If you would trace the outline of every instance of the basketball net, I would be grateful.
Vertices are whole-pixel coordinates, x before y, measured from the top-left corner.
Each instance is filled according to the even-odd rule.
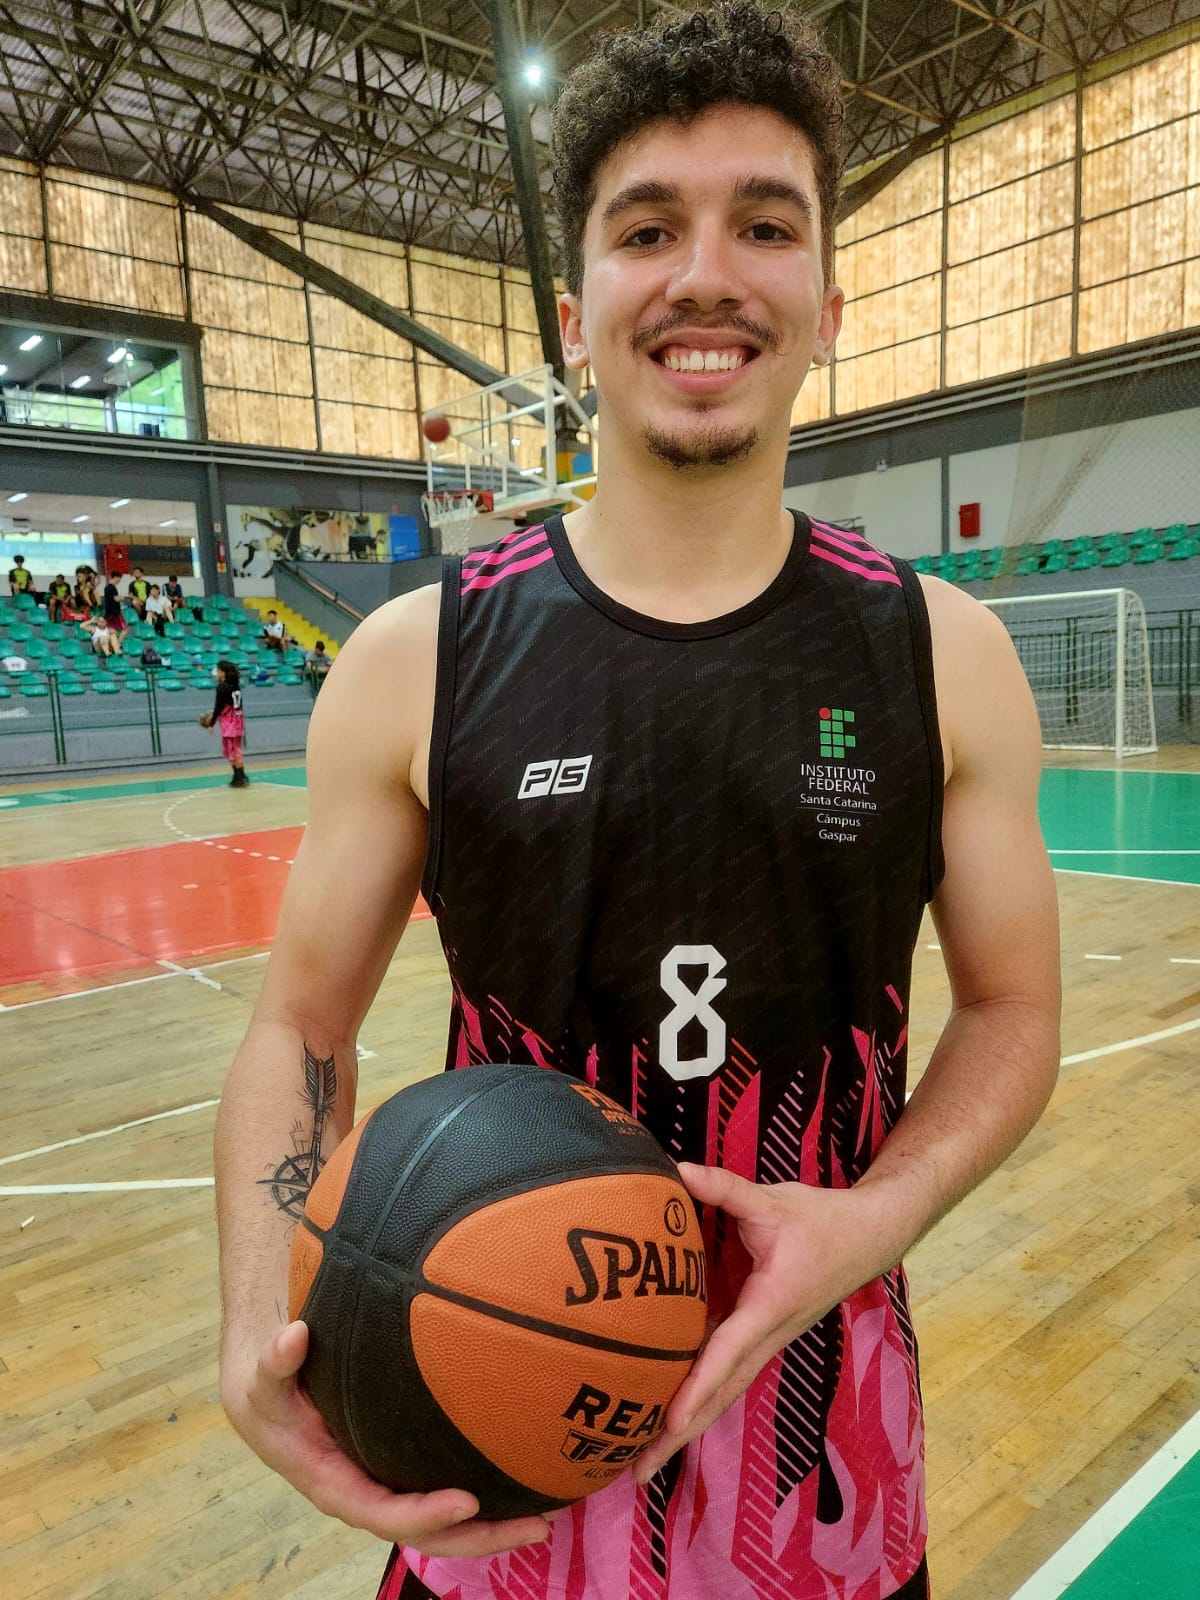
[[[439,531],[442,553],[451,555],[464,554],[469,551],[471,532],[479,512],[479,507],[471,491],[431,491],[420,496],[428,524]]]

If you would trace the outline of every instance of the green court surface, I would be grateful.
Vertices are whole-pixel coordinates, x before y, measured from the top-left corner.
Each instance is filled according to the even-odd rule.
[[[229,781],[227,769],[214,774],[166,779],[141,779],[131,778],[107,784],[25,791],[0,797],[0,809],[8,809],[90,801],[119,799],[175,793],[228,786]],[[305,787],[305,769],[302,765],[266,770],[258,781],[290,787]]]
[[[1039,797],[1042,828],[1054,867],[1065,870],[1178,883],[1200,884],[1200,774],[1164,772],[1049,768],[1043,773]]]
[[[1064,1592],[1066,1600],[1180,1600],[1200,1596],[1200,1456],[1194,1456]]]

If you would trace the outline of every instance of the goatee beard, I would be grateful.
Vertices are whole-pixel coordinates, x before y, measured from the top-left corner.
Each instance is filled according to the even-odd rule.
[[[680,438],[648,424],[643,428],[643,440],[651,455],[676,470],[699,467],[722,467],[746,458],[760,441],[755,428],[743,431],[728,427],[715,427]]]

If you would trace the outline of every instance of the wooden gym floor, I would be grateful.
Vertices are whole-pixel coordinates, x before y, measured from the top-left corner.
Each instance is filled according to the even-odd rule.
[[[0,1141],[0,1593],[22,1600],[370,1600],[383,1564],[383,1546],[319,1515],[243,1446],[226,1423],[216,1393],[217,1296],[210,1151],[215,1102],[256,993],[282,882],[305,816],[302,771],[262,768],[247,791],[228,791],[225,771],[0,794],[0,1091],[6,1111]],[[914,1252],[910,1260],[929,1423],[930,1557],[937,1600],[1096,1600],[1200,1594],[1200,1427],[1200,1096],[1196,1091],[1200,1004],[1200,749],[1189,746],[1107,771],[1103,760],[1049,758],[1042,818],[1060,875],[1066,996],[1063,1076],[1048,1113],[1022,1149]],[[448,984],[432,922],[411,925],[364,1028],[360,1111],[441,1064]],[[931,928],[920,939],[914,964],[912,1069],[919,1074],[947,1014],[948,990]]]

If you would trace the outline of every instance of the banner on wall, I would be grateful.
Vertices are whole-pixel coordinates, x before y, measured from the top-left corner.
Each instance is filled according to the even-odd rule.
[[[236,577],[264,577],[270,574],[277,559],[300,561],[391,561],[411,559],[420,554],[417,518],[396,513],[332,511],[306,507],[252,507],[232,505],[226,507],[232,571]]]

